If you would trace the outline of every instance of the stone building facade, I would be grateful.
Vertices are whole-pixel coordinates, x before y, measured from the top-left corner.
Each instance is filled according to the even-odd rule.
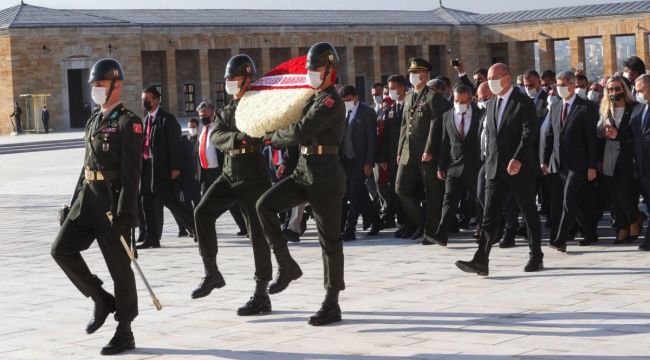
[[[122,63],[127,76],[123,96],[126,106],[139,112],[141,90],[150,85],[158,86],[162,92],[164,106],[180,118],[195,116],[194,108],[202,99],[224,102],[223,72],[230,55],[248,53],[256,62],[258,74],[262,74],[281,62],[305,53],[311,44],[327,40],[337,47],[341,60],[337,75],[340,83],[354,85],[365,94],[375,82],[384,82],[388,75],[405,72],[407,58],[419,56],[429,59],[434,68],[433,73],[456,77],[450,62],[455,58],[463,59],[469,71],[500,61],[508,63],[516,74],[532,68],[560,70],[555,67],[567,54],[571,68],[585,62],[585,39],[599,38],[602,45],[602,72],[607,75],[622,68],[617,59],[616,40],[622,36],[634,36],[635,53],[647,63],[650,58],[647,39],[650,32],[650,1],[488,14],[477,14],[443,7],[430,11],[286,11],[263,10],[59,10],[22,4],[0,11],[0,134],[11,132],[10,114],[16,100],[23,106],[37,106],[33,99],[41,95],[38,105],[45,101],[51,113],[50,125],[55,131],[81,127],[85,122],[81,108],[85,102],[92,107],[87,80],[89,69],[97,59],[112,56]],[[565,55],[555,51],[558,43],[565,44],[569,42]]]

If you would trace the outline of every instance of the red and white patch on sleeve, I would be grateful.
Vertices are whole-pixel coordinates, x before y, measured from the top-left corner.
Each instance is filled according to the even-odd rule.
[[[137,134],[142,134],[143,132],[143,125],[138,123],[133,123],[133,132]]]
[[[334,104],[334,99],[328,96],[323,100],[323,104],[327,107],[331,109]]]

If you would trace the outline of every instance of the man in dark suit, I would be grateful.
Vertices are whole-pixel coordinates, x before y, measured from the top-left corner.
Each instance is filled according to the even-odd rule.
[[[426,60],[418,58],[410,58],[409,63],[410,82],[414,85],[414,90],[406,95],[398,148],[398,167],[396,185],[396,190],[405,213],[407,223],[419,229],[413,237],[415,240],[425,234],[432,237],[435,233],[441,217],[442,202],[444,194],[444,183],[436,178],[436,172],[440,146],[442,139],[442,115],[451,108],[451,104],[439,93],[433,91],[426,86],[431,66]],[[424,217],[420,210],[418,192],[423,186],[427,205]]]
[[[196,108],[203,126],[198,136],[196,144],[194,161],[196,169],[196,174],[201,190],[201,197],[205,194],[210,187],[222,173],[222,166],[224,163],[224,156],[222,152],[214,146],[209,139],[216,128],[214,124],[215,116],[215,106],[209,101],[203,101]],[[245,221],[238,204],[234,204],[229,211],[239,229],[238,236],[247,236],[247,231]]]
[[[479,85],[487,80],[487,76],[488,70],[484,68],[479,68],[474,71],[473,76],[473,82],[467,75],[463,61],[459,59],[458,65],[454,67],[457,72],[458,76],[458,81],[466,85],[472,89],[474,95],[478,90]]]
[[[574,224],[576,219],[581,227],[584,239],[580,242],[580,246],[589,245],[597,241],[596,227],[586,210],[580,205],[579,198],[584,186],[589,182],[595,180],[597,173],[596,169],[598,160],[596,126],[598,115],[598,111],[592,103],[576,95],[576,75],[572,72],[566,71],[557,75],[557,91],[562,101],[552,105],[550,112],[550,122],[545,135],[544,161],[541,166],[543,172],[548,174],[548,166],[553,155],[554,166],[558,170],[564,192],[563,209],[556,237],[550,241],[550,246],[562,252],[566,252],[566,242],[570,231]]]
[[[479,129],[478,133],[479,139],[479,154],[480,166],[477,178],[477,210],[476,214],[477,224],[474,235],[474,239],[480,239],[481,230],[485,204],[485,186],[486,182],[485,175],[485,162],[487,151],[487,138],[485,130],[487,114],[487,104],[496,97],[490,90],[487,82],[482,82],[477,89],[477,106],[479,113]]]
[[[488,142],[487,147],[486,172],[486,205],[478,250],[471,261],[457,261],[455,265],[463,271],[485,276],[489,274],[489,255],[492,245],[497,241],[499,220],[504,199],[510,189],[521,210],[524,220],[528,226],[528,238],[531,256],[523,271],[529,272],[542,270],[543,266],[543,254],[541,248],[541,225],[535,202],[535,177],[538,170],[538,160],[532,148],[537,129],[537,121],[533,100],[512,87],[512,78],[506,64],[498,63],[491,66],[488,73],[488,83],[492,92],[498,97],[488,104],[486,128]]]
[[[355,87],[348,85],[343,88],[340,94],[345,102],[346,110],[346,123],[343,141],[342,156],[346,176],[347,188],[346,199],[350,202],[345,223],[345,229],[342,235],[344,241],[355,240],[356,225],[360,214],[373,223],[368,235],[375,236],[380,231],[380,222],[379,215],[371,200],[365,184],[366,178],[374,176],[373,169],[375,162],[377,138],[377,116],[375,110],[360,102]]]
[[[143,206],[147,228],[147,238],[137,249],[156,248],[160,247],[160,242],[163,219],[161,209],[156,209],[155,202],[156,197],[166,207],[181,221],[183,226],[193,235],[194,231],[193,214],[180,203],[180,184],[179,180],[181,165],[181,131],[179,123],[173,115],[160,108],[160,94],[156,88],[152,86],[144,90],[142,94],[143,107],[148,113],[145,120],[145,135],[143,155],[141,190],[143,198]]]
[[[380,160],[380,167],[383,169],[388,169],[389,177],[389,191],[387,211],[384,216],[385,223],[391,223],[395,222],[395,217],[400,226],[394,234],[395,238],[411,238],[416,230],[408,227],[395,189],[395,185],[398,165],[395,160],[397,157],[401,123],[403,115],[404,106],[404,102],[406,95],[406,78],[402,75],[393,75],[388,78],[389,97],[393,100],[393,104],[384,114],[384,129],[382,147],[379,152]]]
[[[188,122],[188,135],[181,135],[181,147],[182,151],[181,160],[181,174],[180,178],[182,191],[182,203],[184,207],[193,212],[201,197],[200,185],[197,180],[195,162],[194,160],[197,147],[198,137],[198,122],[195,118],[191,118]],[[175,217],[179,230],[178,238],[190,235],[182,224],[182,220]]]
[[[42,110],[41,113],[41,119],[44,129],[45,133],[48,133],[49,131],[49,122],[50,114],[48,108],[47,110],[47,106],[44,105]]]
[[[477,178],[479,169],[479,157],[480,147],[479,136],[480,116],[478,107],[472,103],[473,89],[463,84],[458,84],[454,91],[454,108],[446,112],[443,116],[443,137],[440,152],[437,174],[438,179],[445,182],[445,191],[441,221],[433,238],[426,235],[423,244],[427,245],[437,243],[442,246],[447,246],[449,230],[456,212],[460,195],[467,189],[471,205],[476,205]]]
[[[650,107],[647,100],[650,99],[650,76],[644,74],[638,77],[635,82],[636,98],[640,105],[643,109],[638,112],[640,113],[631,120],[631,126],[627,127],[632,131],[632,136],[636,161],[636,170],[642,183],[644,198],[647,207],[650,208]],[[645,241],[639,246],[639,250],[650,251],[650,223],[646,227]]]

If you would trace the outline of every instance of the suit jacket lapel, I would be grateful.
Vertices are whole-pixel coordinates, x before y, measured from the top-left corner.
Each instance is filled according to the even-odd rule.
[[[513,91],[507,101],[501,120],[499,124],[499,128],[497,129],[497,133],[499,133],[503,127],[505,122],[507,121],[509,112],[514,105],[513,97],[514,93],[514,88]],[[497,118],[498,116],[498,109],[497,111]]]
[[[470,126],[468,132],[465,137],[467,138],[468,133],[474,133],[478,134],[478,129],[480,121],[480,119],[479,112],[477,107],[472,106],[472,113]]]

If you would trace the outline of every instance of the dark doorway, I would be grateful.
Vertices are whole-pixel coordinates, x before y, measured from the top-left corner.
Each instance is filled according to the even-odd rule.
[[[84,99],[84,87],[83,74],[85,69],[73,69],[67,71],[69,107],[70,115],[70,128],[83,128],[87,119],[84,119],[84,113],[83,109]]]

